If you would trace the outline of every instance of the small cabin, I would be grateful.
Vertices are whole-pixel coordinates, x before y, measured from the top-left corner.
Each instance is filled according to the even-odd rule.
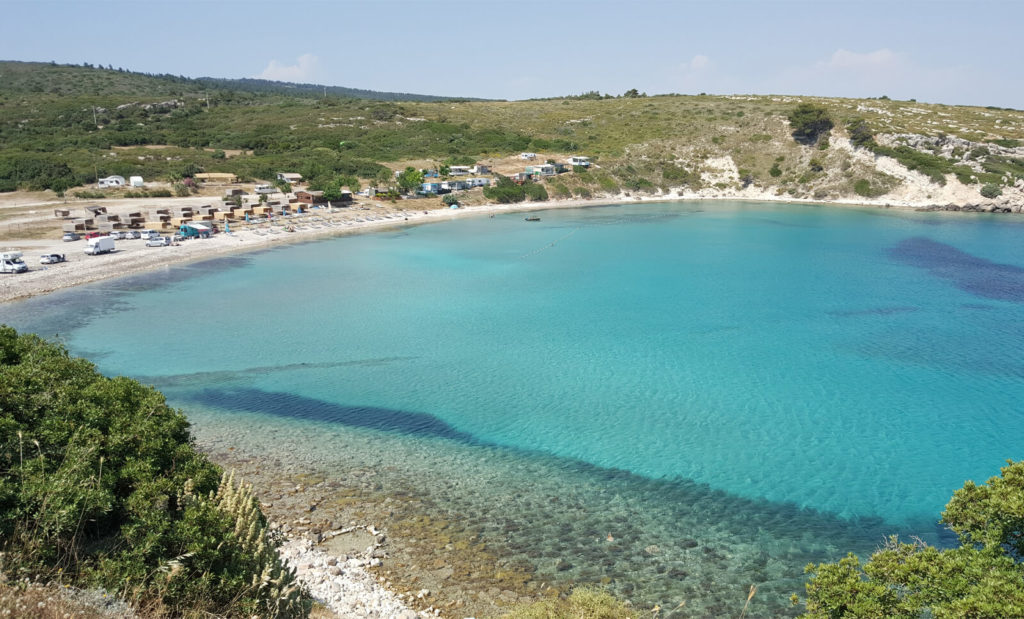
[[[554,164],[541,164],[537,165],[526,167],[526,174],[533,176],[554,176],[557,172]]]
[[[323,197],[323,191],[296,191],[295,194],[296,201],[301,204],[322,204],[328,201]]]
[[[302,180],[302,175],[298,173],[281,172],[277,174],[277,179],[287,182],[291,184],[300,183]]]

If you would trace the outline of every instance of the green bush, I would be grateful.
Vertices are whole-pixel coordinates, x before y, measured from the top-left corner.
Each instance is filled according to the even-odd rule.
[[[782,171],[779,165],[776,161],[769,170],[769,174],[774,178],[780,177],[782,175]]]
[[[577,587],[566,597],[554,598],[517,606],[504,615],[504,619],[632,619],[642,615],[637,610],[624,601],[617,599],[608,592],[595,588]],[[643,615],[652,614],[644,611]],[[673,613],[669,612],[665,617]]]
[[[527,198],[531,201],[544,201],[548,200],[548,194],[544,185],[538,183],[528,182],[522,186]]]
[[[854,184],[854,192],[858,195],[865,197],[872,198],[878,197],[887,193],[887,189],[880,187],[873,187],[868,179],[858,179]]]
[[[804,103],[797,106],[788,116],[794,139],[799,143],[806,145],[812,145],[817,143],[821,137],[831,130],[834,124],[825,108],[809,103]]]
[[[71,358],[61,346],[0,326],[0,500],[0,534],[3,572],[9,577],[48,578],[60,569],[65,583],[116,590],[142,603],[162,605],[171,615],[216,613],[246,616],[252,613],[272,614],[276,596],[285,595],[290,602],[282,615],[305,615],[309,606],[279,562],[255,500],[229,483],[219,483],[220,470],[194,449],[185,416],[167,406],[161,393],[126,377],[104,378],[87,360]],[[263,575],[277,579],[278,590],[263,585]]]
[[[996,198],[1002,195],[1002,188],[998,185],[994,183],[987,183],[980,188],[980,193],[983,197],[987,198],[992,199]]]
[[[526,200],[526,192],[523,186],[517,184],[507,177],[498,174],[496,184],[483,189],[484,196],[488,199],[500,203],[517,203]]]
[[[552,187],[554,194],[554,198],[559,199],[566,199],[571,197],[572,193],[565,184],[561,183],[553,183]]]
[[[953,163],[945,158],[929,153],[925,153],[904,145],[893,148],[889,147],[876,145],[872,150],[876,154],[895,158],[908,169],[917,171],[929,177],[931,181],[944,186],[946,182],[945,175],[955,172]]]
[[[971,481],[955,492],[942,515],[941,522],[958,535],[961,546],[943,549],[927,546],[922,542],[902,543],[894,535],[864,564],[852,553],[836,563],[810,564],[805,571],[812,574],[806,585],[805,618],[850,617],[1024,617],[1024,534],[1024,462],[1009,461],[999,477],[990,478],[986,484],[978,485]],[[793,603],[800,603],[794,594]]]

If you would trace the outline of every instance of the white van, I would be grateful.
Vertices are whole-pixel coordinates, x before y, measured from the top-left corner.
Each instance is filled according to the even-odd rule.
[[[268,194],[277,192],[277,190],[274,186],[267,184],[259,184],[254,187],[254,192],[258,194]]]
[[[23,254],[21,251],[5,251],[0,254],[0,272],[5,273],[19,273],[26,272],[29,268],[22,258]]]
[[[113,252],[115,249],[114,239],[108,236],[102,236],[89,239],[87,241],[87,245],[84,251],[85,254],[90,255],[96,255]]]

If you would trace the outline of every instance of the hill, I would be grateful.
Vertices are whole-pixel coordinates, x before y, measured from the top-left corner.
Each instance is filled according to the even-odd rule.
[[[299,97],[322,97],[326,94],[336,97],[388,101],[428,101],[463,100],[455,97],[377,91],[303,83],[299,84],[251,78],[229,79],[207,77],[191,78],[166,74],[148,74],[129,71],[120,68],[85,65],[8,61],[0,61],[0,79],[5,93],[41,93],[69,95],[180,96],[204,96],[211,91],[234,91],[258,94],[282,94]]]
[[[215,90],[203,79],[128,74],[115,70],[4,62],[0,94],[0,189],[67,189],[112,174],[173,181],[198,170],[232,172],[245,179],[271,179],[281,170],[297,171],[320,186],[342,175],[374,182],[407,165],[422,167],[485,160],[522,170],[515,155],[526,150],[560,162],[569,154],[589,155],[597,166],[542,181],[554,198],[619,195],[623,193],[851,201],[1019,210],[1024,198],[1024,112],[1007,109],[953,106],[906,101],[779,96],[584,96],[532,101],[382,101],[309,93],[310,85],[268,85],[255,80],[220,80]],[[799,106],[809,106],[811,117],[826,119],[829,129],[801,134]],[[6,79],[13,66],[17,78]]]

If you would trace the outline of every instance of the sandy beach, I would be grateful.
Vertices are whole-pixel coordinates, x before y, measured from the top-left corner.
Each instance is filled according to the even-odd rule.
[[[235,253],[260,250],[286,244],[397,227],[503,213],[604,205],[683,200],[735,200],[816,204],[844,207],[868,207],[916,210],[942,207],[921,196],[907,196],[902,199],[885,201],[873,200],[834,202],[796,199],[751,187],[741,191],[674,191],[668,194],[634,195],[623,194],[585,199],[553,200],[502,205],[494,204],[453,209],[438,206],[435,200],[400,201],[396,203],[371,201],[358,202],[346,208],[315,209],[305,214],[259,223],[231,223],[229,233],[219,233],[208,239],[187,240],[165,247],[147,247],[143,239],[117,240],[114,253],[93,256],[84,254],[85,239],[64,243],[56,232],[46,239],[13,238],[3,242],[4,248],[21,250],[30,270],[25,273],[0,275],[0,302],[13,301],[105,279],[134,275],[175,264],[197,261]],[[31,203],[33,215],[7,219],[8,230],[22,222],[38,223],[50,209],[69,206],[60,202]],[[64,254],[68,261],[51,265],[40,265],[39,256],[48,253]],[[209,198],[164,199],[169,204],[191,204],[210,203]],[[135,208],[132,200],[111,201],[114,208]]]

